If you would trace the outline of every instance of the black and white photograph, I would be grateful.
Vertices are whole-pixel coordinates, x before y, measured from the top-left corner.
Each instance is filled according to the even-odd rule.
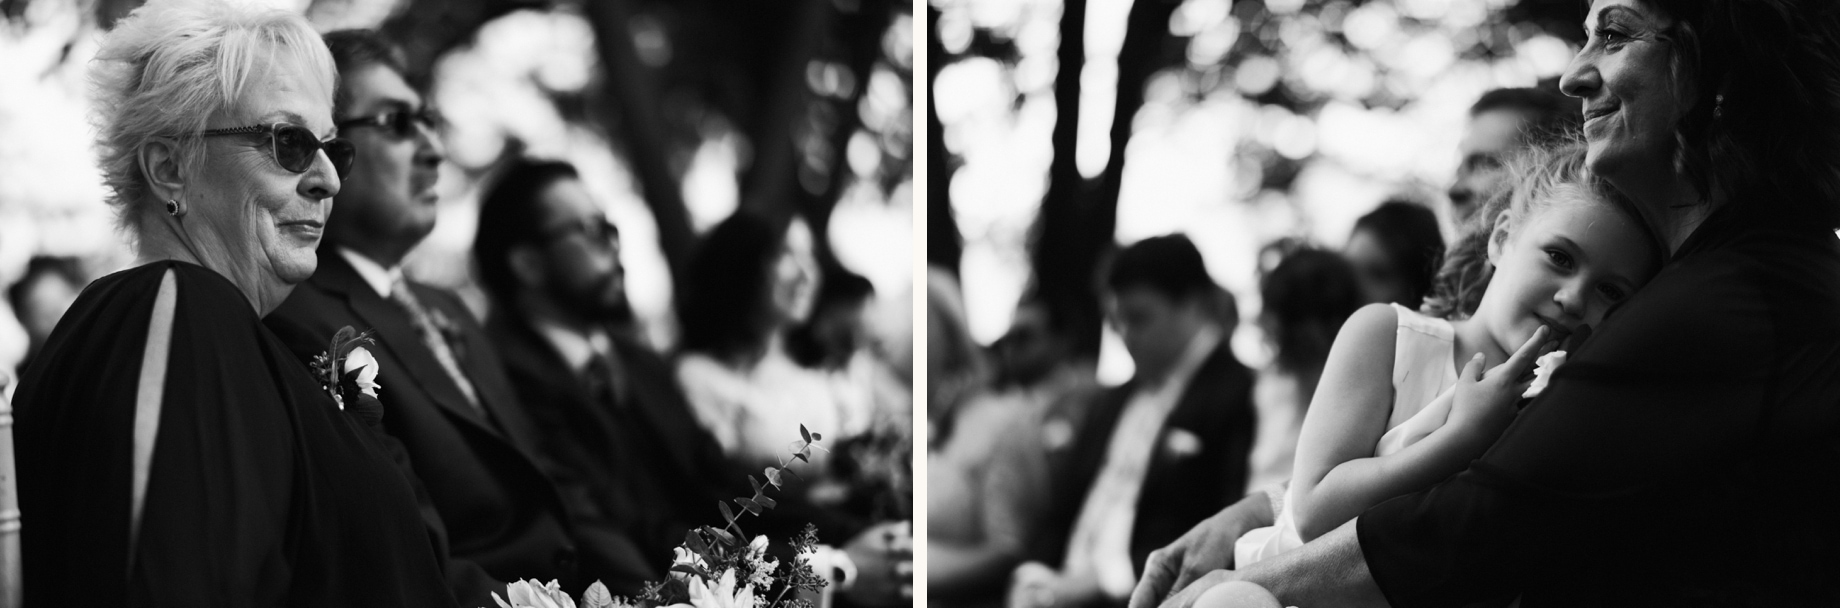
[[[918,286],[914,143],[915,5],[881,0],[6,0],[0,1],[0,288],[0,533],[0,606],[343,606],[477,608],[872,608],[914,604],[914,317]]]
[[[927,395],[925,574],[929,607],[1689,606],[1840,605],[1840,239],[1840,5],[1807,0],[929,0],[926,11]]]
[[[1840,606],[1840,2],[1822,0],[0,0],[0,608],[119,606],[545,608],[1228,608],[1659,606]]]

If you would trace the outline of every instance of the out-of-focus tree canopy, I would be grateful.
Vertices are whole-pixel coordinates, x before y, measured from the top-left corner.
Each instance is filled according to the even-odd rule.
[[[681,268],[697,234],[742,207],[785,221],[802,214],[819,234],[820,255],[868,277],[887,293],[902,293],[910,279],[912,140],[912,7],[898,0],[795,0],[775,4],[730,0],[271,0],[279,7],[303,11],[321,31],[355,27],[378,28],[408,51],[412,78],[449,119],[441,224],[407,262],[419,277],[464,288],[469,282],[465,250],[470,242],[479,187],[509,155],[526,154],[571,160],[621,229],[634,307],[651,325],[668,327],[673,268]],[[9,284],[32,255],[82,256],[100,274],[126,263],[125,250],[104,205],[87,122],[86,65],[106,27],[142,3],[138,0],[0,0],[0,182],[0,285]],[[669,342],[667,328],[654,337]]]
[[[1441,209],[1468,106],[1489,88],[1532,85],[1560,74],[1583,37],[1584,2],[1561,0],[931,0],[929,51],[940,155],[929,170],[949,172],[949,183],[933,186],[928,215],[952,222],[963,241],[963,259],[938,259],[962,271],[974,333],[988,341],[1003,332],[1018,295],[1037,288],[1087,325],[1089,349],[1098,350],[1100,329],[1092,274],[1112,246],[1180,230],[1197,240],[1215,278],[1237,295],[1248,320],[1257,314],[1256,255],[1262,244],[1291,235],[1339,247],[1355,219],[1390,195],[1404,194]],[[1236,347],[1249,362],[1262,361],[1256,330],[1236,337]]]

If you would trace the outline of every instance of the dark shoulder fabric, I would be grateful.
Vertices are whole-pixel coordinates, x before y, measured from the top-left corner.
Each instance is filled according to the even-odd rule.
[[[1141,570],[1149,553],[1173,541],[1190,528],[1241,497],[1248,472],[1247,464],[1255,423],[1251,402],[1252,374],[1234,356],[1224,339],[1197,370],[1155,437],[1157,446],[1142,480],[1130,549],[1134,565]],[[1040,534],[1031,543],[1031,559],[1057,565],[1062,562],[1084,505],[1104,466],[1113,436],[1137,385],[1131,382],[1106,391],[1095,403],[1060,469],[1052,472],[1050,510]],[[1185,434],[1199,441],[1200,449],[1190,453],[1167,448],[1176,434]]]
[[[1840,598],[1832,573],[1840,568],[1840,533],[1832,514],[1840,511],[1840,248],[1831,232],[1791,228],[1725,212],[1692,239],[1651,283],[1612,314],[1487,453],[1469,469],[1431,489],[1376,505],[1357,520],[1362,551],[1375,579],[1393,605],[1448,606],[1522,594],[1524,605],[1837,605]]]
[[[409,467],[401,473],[415,476],[425,489],[424,521],[444,542],[450,589],[466,604],[491,605],[491,591],[503,591],[502,582],[527,578],[558,579],[573,592],[592,581],[580,581],[576,541],[571,538],[569,523],[540,467],[488,417],[473,409],[424,343],[406,312],[381,296],[337,253],[322,247],[318,271],[263,321],[300,362],[323,350],[324,337],[344,326],[376,331],[383,427],[401,446]],[[421,304],[440,307],[437,299]],[[482,392],[489,398],[499,391]],[[418,297],[430,292],[417,289]]]
[[[1249,472],[1248,460],[1256,427],[1252,402],[1253,375],[1233,354],[1229,344],[1224,340],[1199,368],[1155,439],[1157,447],[1148,466],[1136,507],[1136,519],[1130,547],[1132,561],[1140,577],[1149,553],[1173,542],[1191,528],[1242,497]],[[1171,447],[1179,444],[1176,438],[1184,434],[1199,439],[1200,449],[1192,454]]]
[[[93,283],[67,313],[19,390],[18,447],[27,604],[43,606],[143,605],[148,606],[453,606],[406,484],[392,471],[364,422],[337,409],[305,369],[266,331],[239,290],[213,271],[189,264],[165,261],[118,273]],[[153,302],[166,271],[174,271],[177,299],[165,388],[137,546],[130,566],[128,534],[132,431],[138,382]]]

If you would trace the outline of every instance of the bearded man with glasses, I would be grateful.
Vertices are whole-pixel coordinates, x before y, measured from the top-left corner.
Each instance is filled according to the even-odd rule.
[[[640,583],[660,576],[623,529],[588,498],[592,492],[559,471],[538,447],[542,438],[521,404],[500,361],[477,322],[454,293],[407,279],[401,260],[432,231],[437,215],[436,180],[444,156],[436,131],[441,122],[407,81],[399,51],[369,31],[343,31],[324,35],[342,77],[332,113],[339,133],[355,147],[358,161],[339,196],[318,251],[319,270],[265,321],[296,355],[306,360],[326,349],[326,338],[342,327],[375,331],[383,421],[403,471],[422,487],[423,514],[438,552],[446,557],[447,583],[462,606],[492,605],[490,592],[503,592],[506,581],[560,579],[567,590],[578,595],[592,580],[603,580],[615,593],[636,594]]]

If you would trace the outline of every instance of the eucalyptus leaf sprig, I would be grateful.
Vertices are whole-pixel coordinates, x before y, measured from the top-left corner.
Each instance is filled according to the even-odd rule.
[[[747,476],[754,491],[751,496],[736,497],[729,501],[718,501],[718,507],[726,523],[724,527],[702,526],[689,530],[683,544],[676,549],[676,556],[667,579],[646,585],[637,599],[639,605],[673,606],[691,603],[692,599],[725,598],[713,604],[726,606],[732,600],[741,608],[809,608],[810,601],[796,598],[786,600],[787,594],[794,590],[818,593],[827,583],[803,557],[817,553],[818,540],[815,527],[808,523],[799,535],[787,541],[800,558],[782,568],[778,560],[766,557],[768,541],[763,535],[747,541],[739,520],[747,514],[759,515],[777,506],[777,501],[767,494],[768,487],[783,491],[787,478],[803,480],[791,467],[795,460],[809,464],[813,449],[825,450],[818,443],[824,436],[800,425],[800,439],[789,446],[790,456],[781,459],[778,467],[770,466],[764,469],[765,483],[752,475]],[[769,602],[763,596],[776,581],[784,583],[778,594]],[[739,606],[744,601],[750,605]]]

